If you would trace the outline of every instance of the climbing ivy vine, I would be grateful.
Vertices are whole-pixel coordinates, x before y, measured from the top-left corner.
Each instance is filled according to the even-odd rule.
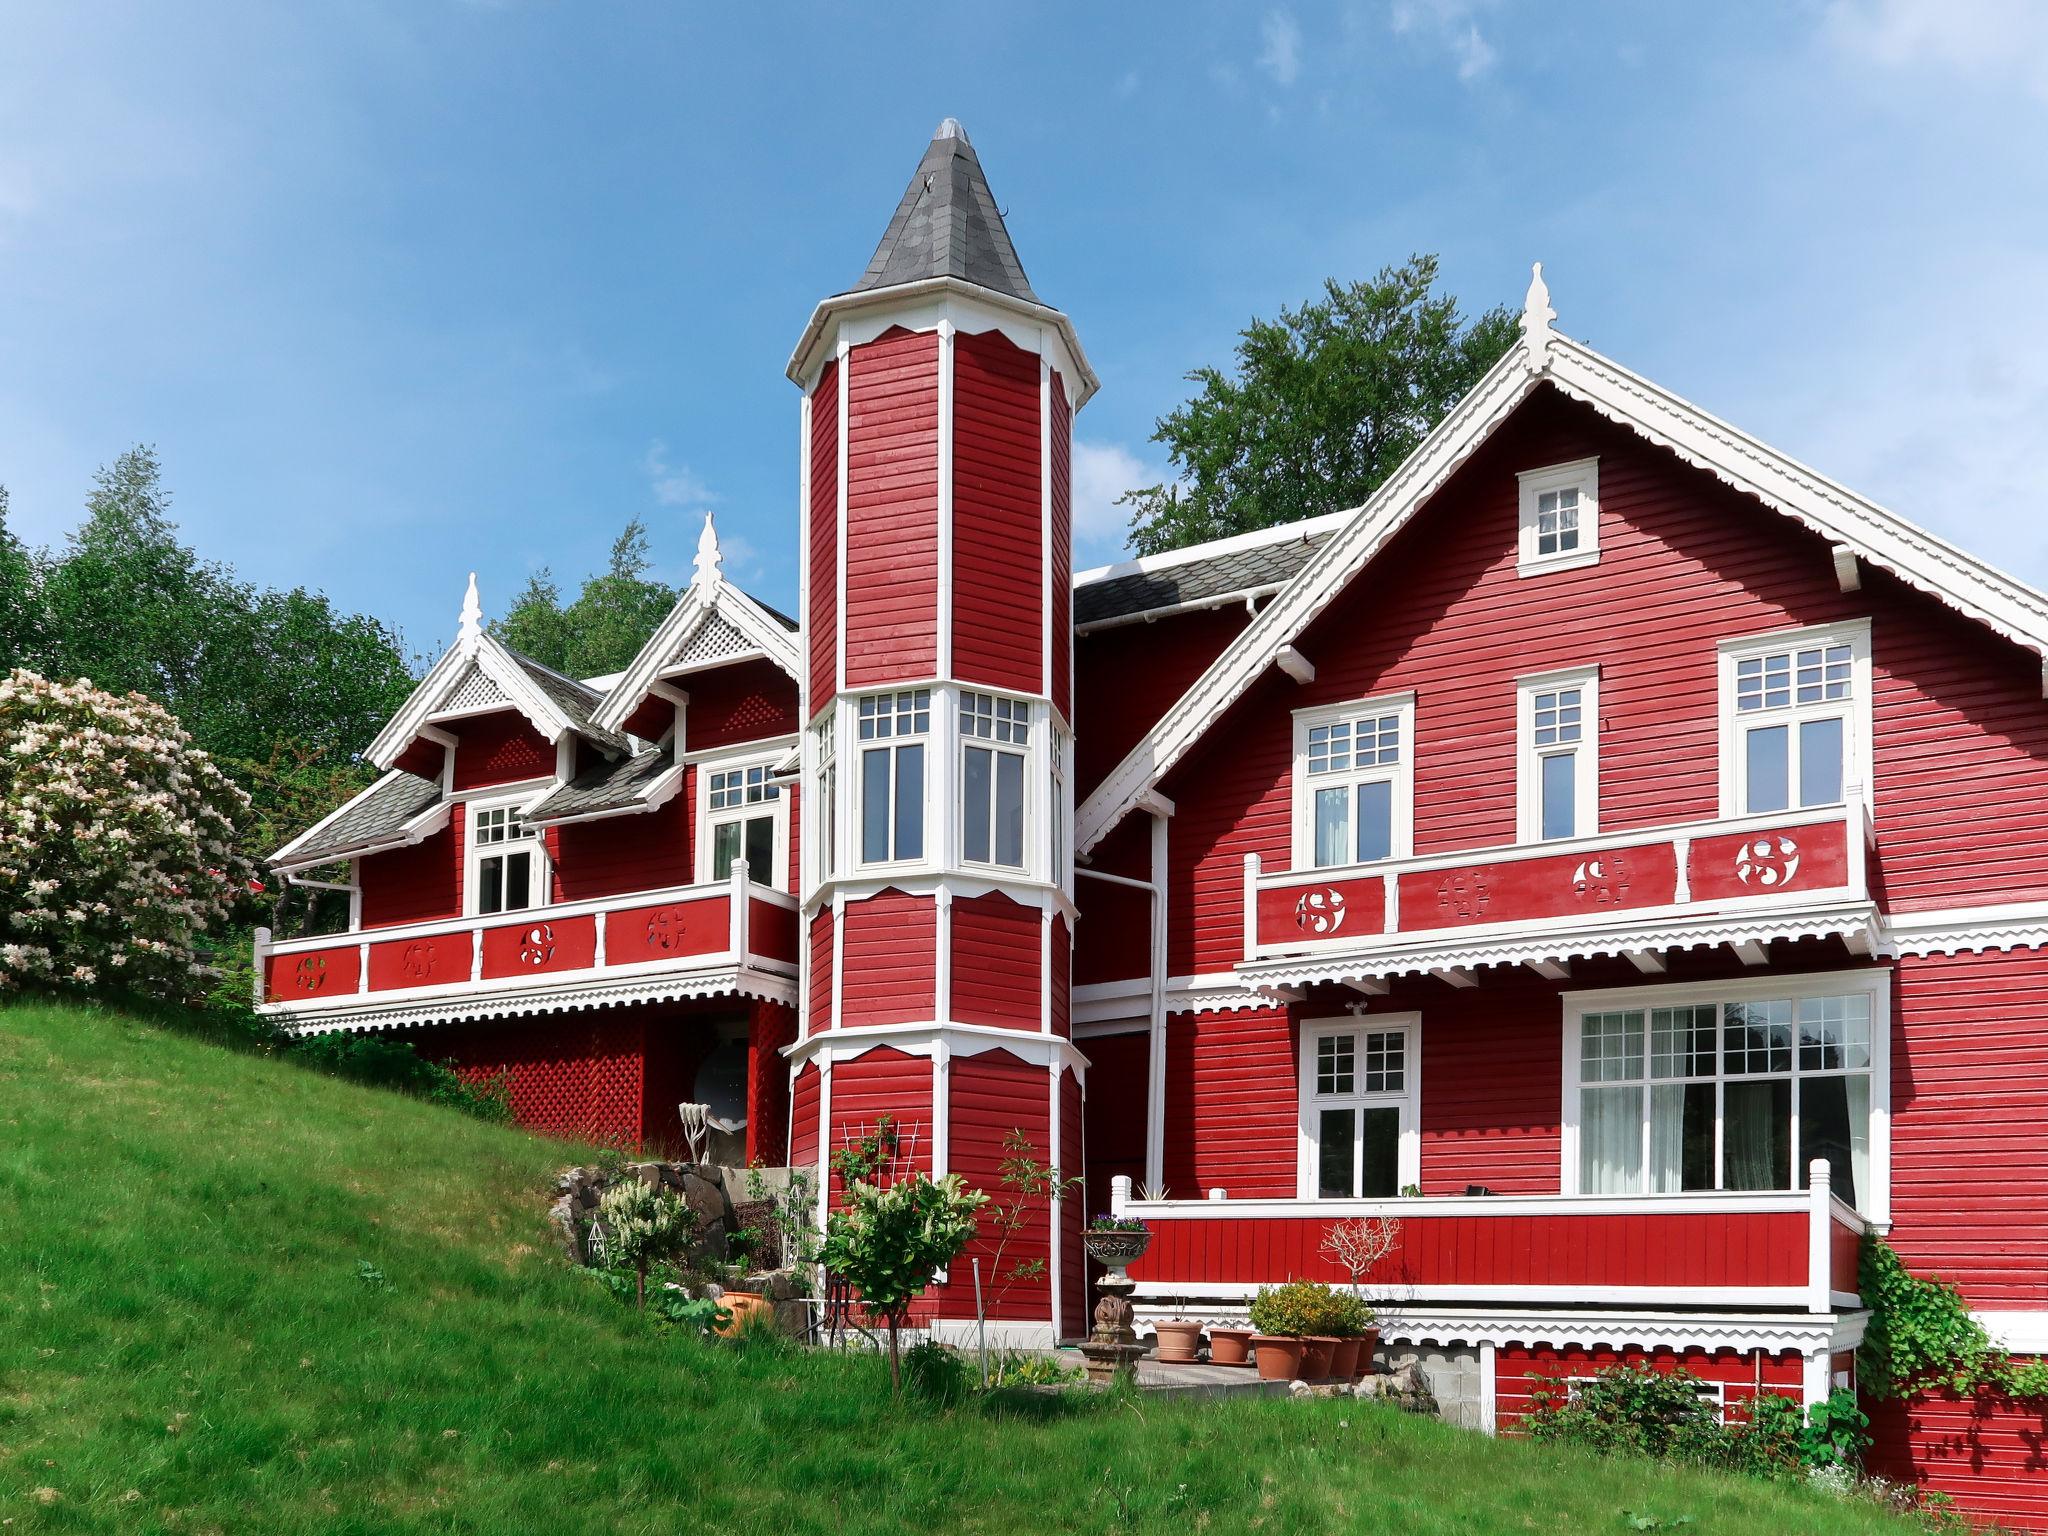
[[[1859,1287],[1870,1317],[1858,1358],[1858,1381],[1864,1391],[1877,1398],[1901,1398],[1928,1387],[1947,1387],[1960,1394],[1989,1391],[2015,1397],[2048,1397],[2048,1361],[2017,1362],[1996,1346],[1970,1311],[1957,1287],[1943,1280],[1915,1277],[1886,1241],[1872,1233],[1865,1238],[1860,1260]]]

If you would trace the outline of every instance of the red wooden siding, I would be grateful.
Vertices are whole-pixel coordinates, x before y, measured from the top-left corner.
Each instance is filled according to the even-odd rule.
[[[1142,1029],[1130,1032],[1083,1038],[1077,1043],[1090,1063],[1085,1085],[1086,1205],[1089,1214],[1110,1210],[1111,1179],[1119,1174],[1132,1178],[1134,1186],[1142,1183],[1145,1169],[1146,1079],[1149,1037]],[[1185,1192],[1192,1198],[1193,1186]]]
[[[1461,1195],[1469,1184],[1481,1184],[1502,1194],[1554,1193],[1560,1188],[1561,1011],[1555,989],[1533,978],[1490,979],[1484,988],[1457,992],[1440,986],[1424,1001],[1425,984],[1413,983],[1391,1007],[1413,1006],[1421,1010],[1421,1186],[1425,1195]],[[1289,1083],[1287,1103],[1294,1103],[1294,1083]]]
[[[1211,1187],[1223,1187],[1234,1197],[1290,1197],[1295,1194],[1297,1143],[1295,1033],[1284,1010],[1252,1010],[1170,1017],[1166,1067],[1165,1163],[1163,1173],[1170,1196],[1195,1199]]]
[[[953,671],[960,679],[1027,692],[1043,692],[1044,559],[1039,356],[1020,350],[998,331],[957,335],[954,345],[953,418]]]
[[[748,1113],[746,1147],[748,1162],[784,1166],[788,1157],[788,1075],[781,1049],[795,1042],[797,1034],[795,1010],[777,1004],[757,1001],[753,1004],[748,1040]]]
[[[1076,762],[1077,805],[1184,693],[1249,621],[1242,603],[1221,608],[1195,611],[1148,623],[1131,624],[1092,632],[1074,638]]]
[[[1041,1027],[1042,915],[1037,908],[1022,906],[999,892],[953,901],[951,908],[951,1017],[958,1022],[1022,1027],[1035,1030]]]
[[[1060,1336],[1077,1338],[1088,1333],[1090,1310],[1087,1297],[1086,1258],[1082,1237],[1087,1215],[1084,1195],[1078,1188],[1063,1199],[1059,1215],[1062,1243],[1060,1269],[1061,1299]],[[1073,1178],[1086,1166],[1085,1131],[1082,1087],[1075,1073],[1069,1070],[1060,1073],[1060,1155],[1057,1165],[1062,1177]]]
[[[851,1025],[928,1021],[936,1014],[936,934],[934,901],[891,889],[848,904],[844,910],[841,961],[846,976],[841,988],[842,1023]]]
[[[1000,1181],[1005,1137],[1018,1130],[1030,1141],[1036,1160],[1050,1160],[1051,1078],[1046,1066],[1029,1064],[1004,1050],[953,1056],[949,1073],[949,1171],[960,1174],[970,1186],[987,1192],[996,1205],[1009,1207],[1016,1198]],[[1024,1202],[1021,1225],[1005,1241],[991,1213],[985,1213],[961,1263],[954,1268],[951,1290],[972,1304],[972,1284],[958,1285],[969,1273],[968,1261],[979,1256],[988,1316],[1007,1319],[1050,1319],[1050,1277],[1012,1278],[1017,1263],[1049,1253],[1051,1217],[1048,1201],[1035,1199]]]
[[[544,1024],[525,1020],[445,1027],[415,1034],[421,1053],[448,1061],[471,1082],[501,1077],[508,1085],[515,1120],[528,1129],[551,1135],[637,1149],[641,1143],[646,1024],[643,1013],[620,1015],[572,1015],[551,1017]]]
[[[789,1155],[791,1166],[812,1170],[818,1161],[818,1144],[821,1073],[815,1062],[806,1062],[797,1072],[790,1090]]]
[[[1051,695],[1054,706],[1069,722],[1073,721],[1071,603],[1073,556],[1071,490],[1071,411],[1060,374],[1055,370],[1051,378],[1050,414],[1051,524],[1052,539],[1051,562],[1052,590],[1049,611],[1053,627]]]
[[[790,735],[797,729],[797,685],[771,661],[754,660],[687,675],[681,682],[689,696],[686,730],[691,751],[739,745],[752,740]]]
[[[465,808],[459,804],[451,810],[450,826],[414,846],[368,855],[359,861],[363,927],[369,928],[458,916],[462,905],[461,882]]]
[[[2048,1409],[2039,1403],[2020,1404],[1988,1393],[1964,1399],[1944,1390],[1921,1394],[1908,1402],[1867,1402],[1873,1443],[1868,1459],[1872,1471],[1897,1481],[1910,1481],[1950,1495],[1973,1516],[2017,1530],[2048,1531]]]
[[[1893,1245],[1914,1271],[1951,1280],[1980,1308],[2039,1308],[2048,1303],[2048,1223],[2048,1072],[2048,953],[2037,949],[1972,955],[1905,957],[1897,961],[1891,1108]]]
[[[937,335],[893,330],[849,353],[846,672],[851,687],[931,675],[936,667],[937,581]]]
[[[754,896],[747,902],[748,916],[747,949],[753,955],[794,960],[797,950],[797,934],[798,914],[792,909]]]
[[[2048,837],[2039,836],[2048,800],[2048,714],[2040,707],[2038,662],[1874,571],[1856,594],[1839,591],[1824,540],[1548,390],[1528,402],[1299,640],[1319,675],[1305,687],[1268,676],[1226,714],[1164,788],[1180,805],[1174,824],[1174,972],[1218,971],[1240,956],[1242,854],[1258,851],[1272,870],[1289,862],[1290,710],[1407,689],[1416,691],[1415,849],[1419,854],[1512,843],[1515,835],[1515,677],[1537,670],[1600,663],[1600,829],[1608,831],[1711,818],[1719,813],[1717,641],[1868,614],[1873,628],[1877,823],[1885,885],[1901,905],[2032,898],[2048,893]],[[1516,471],[1591,455],[1600,458],[1600,563],[1522,580],[1515,573]],[[1990,815],[1982,857],[1957,858],[1952,786],[1966,780]]]
[[[1375,1274],[1380,1283],[1402,1286],[1745,1287],[1795,1288],[1806,1283],[1808,1218],[1802,1211],[1730,1214],[1672,1211],[1649,1214],[1484,1214],[1405,1217],[1393,1252]],[[1129,1267],[1135,1279],[1166,1285],[1181,1281],[1261,1285],[1296,1278],[1342,1283],[1346,1273],[1320,1249],[1330,1219],[1321,1216],[1237,1218],[1224,1216],[1156,1221],[1146,1257]]]
[[[453,784],[459,790],[554,776],[556,765],[555,750],[520,714],[509,710],[451,722],[450,728],[458,735]]]
[[[1051,947],[1049,968],[1050,986],[1049,1021],[1052,1033],[1065,1037],[1071,1035],[1071,948],[1066,917],[1056,913],[1050,926],[1049,941]]]
[[[809,448],[810,490],[808,513],[809,594],[806,625],[808,635],[810,675],[809,700],[813,714],[831,701],[836,692],[838,541],[838,366],[835,360],[825,364],[813,393]]]
[[[561,900],[574,901],[689,884],[695,879],[690,829],[694,798],[679,790],[677,796],[655,811],[562,825],[559,829],[554,871]]]
[[[914,1056],[890,1047],[878,1047],[835,1063],[832,1070],[828,1156],[875,1129],[884,1115],[894,1119],[901,1142],[897,1172],[930,1171],[935,1126],[932,1097],[932,1062],[928,1056]]]
[[[1763,1390],[1796,1396],[1802,1388],[1802,1362],[1796,1352],[1665,1350],[1504,1346],[1495,1352],[1497,1425],[1503,1432],[1516,1433],[1535,1404],[1534,1392],[1543,1387],[1561,1398],[1568,1381],[1624,1365],[1643,1366],[1666,1372],[1682,1369],[1709,1382],[1724,1384],[1724,1404],[1735,1409]]]
[[[807,1028],[814,1032],[832,1027],[835,1021],[832,1006],[833,984],[833,913],[829,907],[822,907],[811,916],[809,933],[810,957]]]
[[[1152,898],[1148,893],[1115,883],[1083,877],[1075,881],[1077,901],[1082,911],[1074,951],[1074,980],[1081,985],[1144,977],[1150,975]],[[1136,879],[1150,879],[1150,816],[1139,814],[1128,819],[1105,839],[1090,862],[1091,868]]]
[[[482,976],[486,979],[518,977],[589,968],[595,964],[597,918],[588,914],[576,917],[531,919],[482,929]]]

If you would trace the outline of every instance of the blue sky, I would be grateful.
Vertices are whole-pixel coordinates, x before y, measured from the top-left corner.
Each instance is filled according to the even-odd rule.
[[[158,446],[189,538],[265,584],[308,584],[397,623],[419,651],[446,641],[472,567],[494,612],[537,566],[580,578],[630,516],[647,519],[664,575],[684,578],[702,508],[714,508],[740,578],[770,601],[793,601],[796,395],[781,370],[813,302],[857,277],[939,118],[966,123],[1037,291],[1072,314],[1105,387],[1077,424],[1082,560],[1112,557],[1122,538],[1116,491],[1161,477],[1151,422],[1183,397],[1186,369],[1223,360],[1244,321],[1416,251],[1435,251],[1467,307],[1521,300],[1531,259],[1543,259],[1563,329],[2029,580],[2048,582],[2048,9],[2017,0],[1857,0],[1810,5],[1517,5],[1505,0],[1373,0],[1340,5],[740,6],[370,0],[323,6],[0,1],[0,470],[19,533],[47,543],[73,525],[94,467],[137,440]]]

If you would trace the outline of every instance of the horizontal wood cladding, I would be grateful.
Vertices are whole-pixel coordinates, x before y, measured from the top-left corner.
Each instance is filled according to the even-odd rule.
[[[766,660],[753,660],[688,675],[680,681],[690,700],[687,712],[687,746],[692,751],[741,746],[750,741],[789,735],[797,730],[797,686],[778,666]]]
[[[930,1171],[935,1125],[932,1093],[932,1062],[928,1056],[915,1056],[890,1047],[878,1047],[835,1063],[831,1071],[829,1156],[876,1129],[884,1115],[894,1120],[900,1144],[895,1172]]]
[[[813,1032],[832,1027],[835,1022],[832,1005],[834,976],[833,959],[834,950],[833,939],[834,914],[829,906],[822,906],[811,916],[809,931],[810,960],[806,1027]]]
[[[2039,662],[1879,572],[1866,571],[1860,592],[1840,592],[1826,541],[1548,389],[1531,398],[1297,641],[1318,676],[1301,687],[1268,672],[1164,784],[1180,808],[1174,824],[1174,972],[1215,972],[1241,957],[1241,858],[1257,851],[1272,870],[1290,863],[1291,710],[1413,689],[1414,848],[1421,855],[1516,841],[1515,678],[1535,671],[1599,665],[1599,828],[1606,833],[1719,815],[1718,641],[1865,616],[1872,622],[1876,823],[1884,889],[1899,906],[2041,897],[2048,883],[2048,713],[2040,701]],[[1600,553],[1597,565],[1520,579],[1516,571],[1517,472],[1587,456],[1600,460]],[[1954,785],[1972,785],[1968,848],[1957,837]]]
[[[1165,1182],[1173,1198],[1197,1198],[1212,1187],[1224,1187],[1232,1198],[1292,1197],[1296,1191],[1297,1132],[1295,1031],[1284,1010],[1252,1010],[1170,1017],[1166,1059]]]
[[[1402,1221],[1393,1251],[1375,1271],[1375,1283],[1391,1286],[1756,1287],[1793,1288],[1805,1284],[1807,1217],[1802,1211],[1736,1214],[1678,1211],[1642,1214],[1472,1215],[1409,1217]],[[1232,1218],[1224,1201],[1217,1216],[1153,1222],[1153,1242],[1145,1258],[1130,1267],[1135,1278],[1164,1285],[1180,1282],[1271,1284],[1290,1278],[1342,1283],[1347,1275],[1320,1247],[1330,1222],[1327,1217]]]
[[[954,900],[951,905],[951,1018],[958,1022],[1038,1029],[1042,1026],[1041,992],[1044,921],[1038,908],[1022,906],[999,892]]]
[[[1722,1387],[1724,1408],[1746,1403],[1761,1390],[1796,1395],[1803,1387],[1803,1362],[1795,1351],[1770,1352],[1735,1350],[1611,1348],[1554,1348],[1513,1345],[1500,1347],[1495,1354],[1497,1424],[1503,1433],[1518,1433],[1536,1404],[1539,1390],[1561,1398],[1569,1381],[1623,1366],[1644,1366],[1662,1372],[1681,1370]]]
[[[877,895],[848,903],[842,914],[841,964],[845,975],[840,988],[844,1025],[929,1021],[936,1016],[936,930],[934,901],[887,889]]]
[[[1086,1146],[1087,1207],[1091,1213],[1110,1210],[1111,1179],[1118,1175],[1130,1176],[1135,1186],[1143,1183],[1145,1167],[1148,1036],[1143,1030],[1111,1035],[1087,1037],[1078,1042],[1089,1063],[1085,1087],[1084,1113]],[[1191,1199],[1196,1192],[1191,1185],[1185,1192]]]
[[[461,915],[462,902],[461,883],[465,806],[453,807],[448,827],[415,845],[369,855],[359,860],[362,924],[366,929]]]
[[[507,710],[450,722],[448,727],[457,737],[453,782],[457,791],[552,776],[556,768],[555,749],[518,713]]]
[[[1075,667],[1073,717],[1076,734],[1076,802],[1080,802],[1208,668],[1249,620],[1242,604],[1194,611],[1146,623],[1124,625],[1074,637]]]
[[[1053,371],[1050,384],[1051,555],[1052,697],[1054,707],[1071,723],[1075,717],[1072,690],[1073,647],[1072,624],[1072,580],[1073,556],[1071,475],[1072,413],[1060,373]]]
[[[911,333],[896,328],[848,353],[846,642],[846,681],[853,687],[928,676],[936,670],[938,571],[938,370],[936,333]]]
[[[1071,1037],[1071,1003],[1072,997],[1071,944],[1066,916],[1056,913],[1050,925],[1048,937],[1050,947],[1049,966],[1050,994],[1049,1021],[1052,1033],[1064,1037]]]
[[[689,835],[694,796],[681,791],[656,811],[561,825],[555,855],[555,873],[560,900],[575,901],[692,883],[694,876],[694,854]]]
[[[1987,1393],[1963,1398],[1944,1390],[1923,1393],[1905,1402],[1866,1402],[1873,1445],[1867,1459],[1871,1471],[1897,1481],[1909,1481],[1948,1495],[1973,1519],[2015,1530],[2048,1531],[2048,1409],[2038,1402],[2019,1403]]]
[[[962,680],[1028,692],[1044,692],[1044,509],[1041,468],[1040,361],[997,331],[956,336],[953,349],[953,673]]]
[[[1955,1281],[1978,1308],[2048,1308],[2048,1066],[2048,952],[2026,950],[2007,953],[1902,958],[1897,962],[1892,1075],[1892,1243],[1913,1271]]]
[[[814,713],[837,692],[839,379],[837,361],[826,362],[811,396],[807,533],[809,591],[805,613],[810,674],[809,699]]]
[[[814,1170],[819,1158],[819,1123],[821,1074],[816,1062],[806,1062],[796,1071],[790,1090],[789,1154],[791,1167]]]
[[[1421,1013],[1421,1185],[1425,1195],[1461,1195],[1469,1184],[1481,1184],[1501,1194],[1556,1193],[1561,1186],[1561,1008],[1554,987],[1509,976],[1468,992],[1414,984],[1410,990]],[[1370,1013],[1360,1023],[1370,1028]]]
[[[1043,1273],[1020,1279],[1010,1278],[1016,1264],[1050,1260],[1051,1213],[1044,1199],[1029,1199],[1016,1208],[1016,1192],[1006,1189],[1001,1179],[1006,1137],[1019,1132],[1031,1144],[1031,1158],[1051,1162],[1052,1083],[1047,1067],[1027,1063],[1005,1050],[953,1055],[948,1072],[948,1169],[990,1196],[993,1205],[980,1222],[978,1234],[953,1272],[956,1279],[967,1279],[971,1259],[980,1258],[988,1316],[1006,1319],[1049,1317],[1050,1277]],[[1007,1237],[995,1217],[994,1207],[1015,1208],[1021,1220]],[[972,1282],[963,1288],[971,1308]]]

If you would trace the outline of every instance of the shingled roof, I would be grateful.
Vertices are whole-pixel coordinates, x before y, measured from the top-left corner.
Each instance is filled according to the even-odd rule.
[[[364,794],[346,804],[272,856],[274,860],[300,869],[401,840],[407,826],[442,801],[440,783],[402,770],[390,770]]]
[[[628,758],[596,763],[525,812],[527,821],[552,822],[612,811],[628,810],[644,805],[647,789],[678,764],[668,751],[655,746]]]
[[[949,276],[1031,304],[1040,302],[1030,286],[972,146],[958,122],[949,117],[940,124],[863,276],[849,292],[858,292]]]
[[[1292,529],[1275,530],[1265,536],[1227,539],[1214,553],[1201,554],[1197,545],[1185,558],[1130,561],[1078,576],[1073,592],[1073,621],[1077,627],[1088,627],[1254,591],[1270,591],[1295,577],[1333,537],[1342,518],[1320,517]]]

